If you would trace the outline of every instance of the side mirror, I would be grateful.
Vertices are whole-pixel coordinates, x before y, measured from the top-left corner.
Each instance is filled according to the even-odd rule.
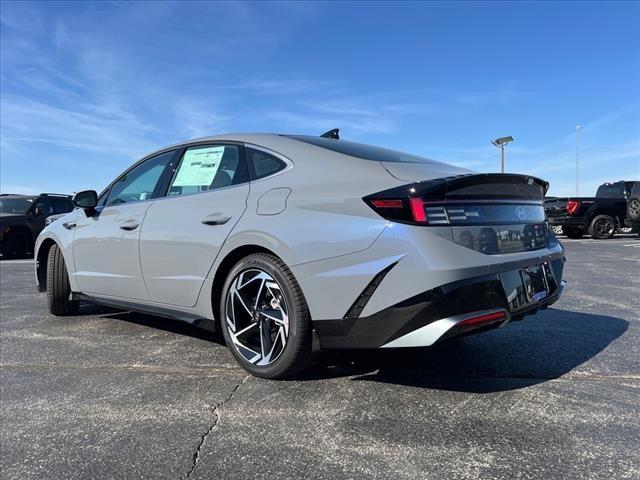
[[[94,209],[97,205],[98,201],[98,197],[96,191],[92,190],[88,190],[79,192],[74,196],[72,200],[72,204],[76,207],[84,209],[86,211],[90,211]]]
[[[35,207],[33,211],[33,215],[37,217],[41,216],[45,212],[43,212],[42,208],[38,207]]]

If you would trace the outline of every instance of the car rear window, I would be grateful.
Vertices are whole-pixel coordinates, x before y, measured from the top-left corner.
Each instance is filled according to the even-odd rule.
[[[297,135],[288,135],[287,137],[339,153],[367,160],[384,162],[407,163],[441,163],[424,157],[393,150],[349,141],[345,140],[320,137]]]
[[[624,183],[615,183],[613,184],[604,184],[599,187],[596,193],[596,197],[615,198],[624,198]]]

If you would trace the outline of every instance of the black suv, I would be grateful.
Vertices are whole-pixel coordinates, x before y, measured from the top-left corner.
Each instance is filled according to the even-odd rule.
[[[616,232],[628,227],[627,210],[627,200],[636,181],[619,181],[611,183],[606,183],[599,186],[595,197],[578,197],[556,198],[545,200],[545,210],[550,226],[561,226],[564,234],[571,238],[581,238],[586,232],[596,239],[611,238]]]
[[[74,208],[71,202],[71,196],[47,193],[36,195],[0,194],[0,258],[21,258],[32,254],[35,240],[44,227],[48,216],[70,212]]]
[[[628,199],[627,208],[627,214],[628,220],[634,232],[640,236],[640,182],[636,182],[632,189]]]

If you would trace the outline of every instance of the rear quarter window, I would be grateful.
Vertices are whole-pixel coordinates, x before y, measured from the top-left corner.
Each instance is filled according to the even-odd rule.
[[[285,169],[287,165],[284,161],[266,152],[247,147],[246,152],[249,165],[252,172],[252,179],[258,179],[267,177]]]

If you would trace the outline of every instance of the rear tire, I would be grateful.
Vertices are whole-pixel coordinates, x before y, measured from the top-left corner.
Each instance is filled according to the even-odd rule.
[[[66,316],[76,314],[80,303],[76,300],[71,300],[71,289],[69,281],[68,273],[62,252],[56,244],[53,244],[48,252],[47,275],[47,294],[48,308],[50,313],[56,316]]]
[[[575,227],[563,227],[563,232],[568,238],[573,239],[578,239],[583,237],[584,233],[583,231]]]
[[[302,370],[311,364],[312,357],[312,331],[311,320],[307,304],[299,285],[290,270],[283,261],[274,255],[259,253],[250,255],[239,261],[228,274],[222,292],[220,306],[220,324],[227,346],[241,366],[254,376],[272,379],[280,379],[288,377]]]
[[[615,233],[616,229],[616,222],[614,218],[608,215],[598,215],[594,217],[589,227],[589,233],[593,239],[608,239],[613,237]]]

